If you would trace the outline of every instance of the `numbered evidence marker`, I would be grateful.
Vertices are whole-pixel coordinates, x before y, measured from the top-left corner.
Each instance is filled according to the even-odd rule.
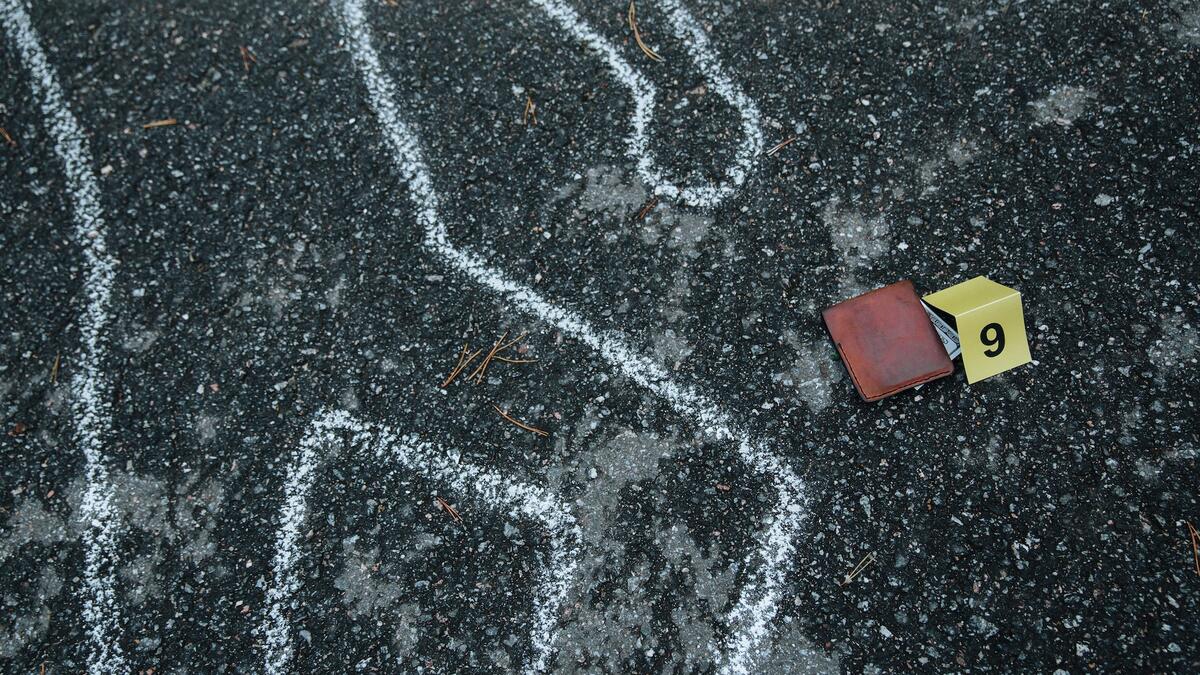
[[[924,303],[933,309],[957,334],[968,383],[974,383],[1031,361],[1024,325],[1020,292],[979,276],[923,298]]]

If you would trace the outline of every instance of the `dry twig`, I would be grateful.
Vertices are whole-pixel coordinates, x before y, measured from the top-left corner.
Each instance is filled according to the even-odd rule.
[[[633,0],[630,1],[628,12],[628,21],[636,42],[639,47],[647,57],[654,61],[659,62],[663,61],[662,57],[645,44],[640,34],[636,18],[636,9]]]
[[[772,156],[798,139],[795,135],[781,142],[774,146],[766,152],[766,156]]]
[[[524,423],[508,414],[507,412],[500,409],[497,405],[493,403],[493,407],[502,418],[522,429],[530,432],[536,435],[544,437],[548,437],[549,433],[543,430]]]
[[[844,578],[838,585],[843,586],[851,582],[869,566],[877,560],[874,552],[869,552]]]
[[[5,142],[12,147],[16,147],[17,144],[7,130],[0,126],[0,136],[2,136]]]
[[[149,122],[142,125],[142,129],[150,129],[177,125],[177,120],[174,118],[167,118]]]
[[[50,383],[55,385],[60,364],[60,354],[56,354],[56,356],[51,370],[50,377]]]

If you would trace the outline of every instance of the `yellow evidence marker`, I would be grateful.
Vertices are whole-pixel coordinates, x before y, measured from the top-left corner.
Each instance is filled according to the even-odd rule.
[[[1032,361],[1025,332],[1020,292],[992,281],[983,276],[979,276],[924,297],[923,301],[952,326],[957,331],[967,380],[971,384]]]

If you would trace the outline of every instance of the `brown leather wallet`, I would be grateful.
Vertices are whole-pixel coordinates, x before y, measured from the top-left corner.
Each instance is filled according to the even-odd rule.
[[[953,365],[924,310],[911,282],[905,280],[849,299],[824,310],[823,317],[829,332],[860,396],[867,401],[876,401],[904,390],[952,374]]]

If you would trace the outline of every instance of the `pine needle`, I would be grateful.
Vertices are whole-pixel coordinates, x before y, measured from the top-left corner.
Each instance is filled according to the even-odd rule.
[[[256,58],[247,46],[240,46],[239,48],[244,68],[247,73],[249,73],[251,69],[251,64],[257,64],[258,62]]]
[[[493,403],[493,407],[502,418],[522,429],[530,432],[536,435],[544,437],[548,437],[549,433],[541,429],[529,425],[518,420],[505,411],[501,410],[497,405]]]
[[[479,385],[483,382],[487,368],[499,353],[507,349],[525,337],[526,333],[523,333],[508,343],[503,342],[509,332],[507,330],[501,337],[493,346],[491,350],[477,368],[467,378],[472,379]]]
[[[640,221],[646,217],[651,212],[652,212],[658,203],[659,199],[657,195],[655,195],[644,205],[635,217],[635,222]]]
[[[527,95],[523,118],[523,122],[526,126],[537,125],[537,111],[536,106],[531,97]]]
[[[865,570],[869,566],[877,560],[874,552],[869,552],[844,578],[838,585],[843,586],[851,582]]]
[[[1196,573],[1200,576],[1200,532],[1189,521],[1185,521],[1188,527],[1191,540],[1195,569]]]
[[[472,354],[468,355],[468,345],[464,342],[457,364],[441,385],[441,388],[445,388],[451,384],[466,367],[478,356],[482,353],[482,349],[478,350]]]
[[[521,364],[536,363],[538,359],[524,359],[512,358],[496,355],[493,360],[499,361],[512,364]]]
[[[628,12],[628,21],[636,42],[639,47],[647,57],[654,61],[659,62],[663,61],[663,58],[648,46],[644,42],[640,34],[636,18],[636,9],[633,0],[630,1]]]
[[[798,136],[792,136],[769,149],[766,153],[767,156],[772,156],[798,139]]]
[[[435,496],[435,500],[439,507],[443,510],[457,523],[461,525],[463,521],[460,515],[454,507],[449,504],[446,500],[439,496]]]

